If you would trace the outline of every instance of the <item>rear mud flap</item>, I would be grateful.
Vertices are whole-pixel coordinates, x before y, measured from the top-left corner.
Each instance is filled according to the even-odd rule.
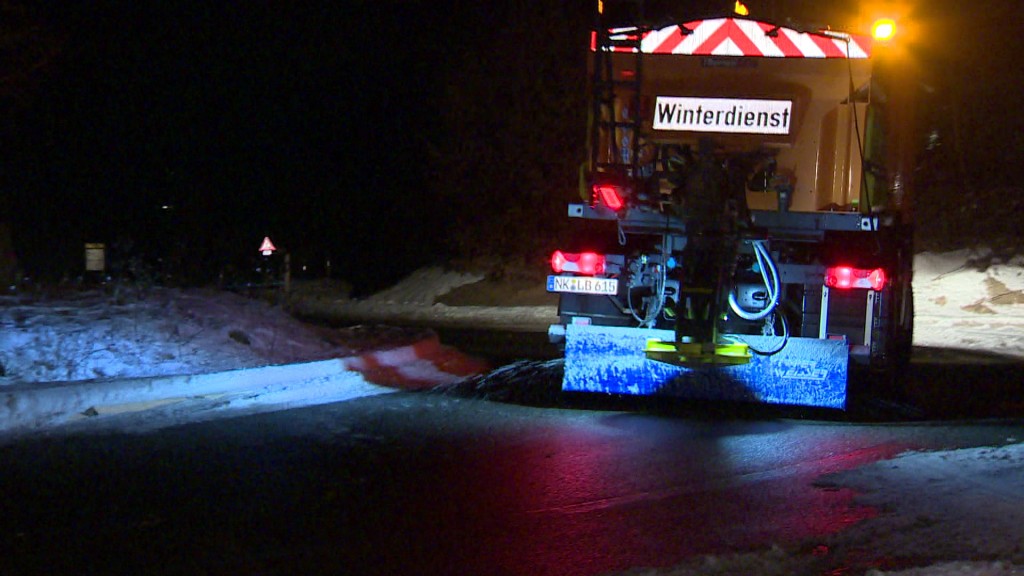
[[[648,359],[644,351],[648,337],[670,341],[675,337],[672,331],[586,325],[568,325],[565,337],[565,372],[562,390],[637,395],[662,395],[692,399],[754,402],[844,409],[846,402],[849,351],[845,341],[804,338],[790,338],[784,349],[773,355],[754,354],[749,363],[737,365],[681,366]],[[737,336],[756,350],[774,350],[782,342],[779,337]]]

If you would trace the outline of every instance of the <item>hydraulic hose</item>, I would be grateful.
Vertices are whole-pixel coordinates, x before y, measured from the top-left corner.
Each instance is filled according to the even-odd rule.
[[[646,309],[644,317],[639,316],[634,303],[631,289],[627,287],[627,303],[630,313],[641,328],[642,327],[653,328],[656,321],[663,308],[664,302],[664,296],[666,281],[666,272],[664,264],[654,265],[653,275],[655,274],[651,305]]]
[[[781,295],[780,281],[777,268],[762,240],[754,240],[752,244],[764,284],[768,293],[768,305],[763,309],[757,312],[748,312],[740,307],[733,292],[729,292],[728,301],[731,309],[739,317],[749,321],[762,320],[772,313],[778,305]]]

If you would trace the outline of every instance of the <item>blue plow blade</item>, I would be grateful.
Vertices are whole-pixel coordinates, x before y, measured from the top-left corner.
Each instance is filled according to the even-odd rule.
[[[661,395],[691,399],[753,402],[844,409],[846,402],[849,353],[846,341],[791,337],[785,347],[774,355],[753,354],[749,364],[681,366],[648,359],[644,354],[647,338],[674,341],[674,332],[666,330],[569,324],[566,328],[563,390],[570,391],[636,395]],[[759,350],[775,350],[780,344],[782,338],[744,335],[735,336],[725,335],[725,339],[736,338]]]

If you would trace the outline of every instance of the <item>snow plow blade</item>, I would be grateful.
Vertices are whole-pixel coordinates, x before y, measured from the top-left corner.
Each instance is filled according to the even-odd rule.
[[[675,337],[672,331],[635,328],[568,324],[565,331],[565,371],[562,388],[567,391],[636,395],[659,395],[693,399],[751,402],[844,409],[846,403],[848,368],[848,347],[846,341],[790,337],[784,348],[772,355],[752,354],[747,363],[687,363],[665,362],[647,357],[648,339],[670,341]],[[780,345],[780,337],[737,336],[753,350],[773,350]]]

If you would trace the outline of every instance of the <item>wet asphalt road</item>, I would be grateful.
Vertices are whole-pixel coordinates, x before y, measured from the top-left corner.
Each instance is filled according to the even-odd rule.
[[[999,444],[1022,431],[1020,422],[864,424],[785,418],[771,411],[734,413],[685,406],[658,413],[591,407],[532,407],[433,393],[390,394],[330,405],[207,421],[140,433],[138,428],[154,424],[138,414],[115,417],[103,428],[0,444],[0,574],[453,574],[592,575],[636,567],[672,565],[696,555],[756,550],[779,544],[795,555],[818,554],[831,535],[875,512],[852,504],[850,491],[815,485],[818,476],[885,458],[907,449],[948,448]],[[824,562],[846,568],[854,561],[836,549]]]

